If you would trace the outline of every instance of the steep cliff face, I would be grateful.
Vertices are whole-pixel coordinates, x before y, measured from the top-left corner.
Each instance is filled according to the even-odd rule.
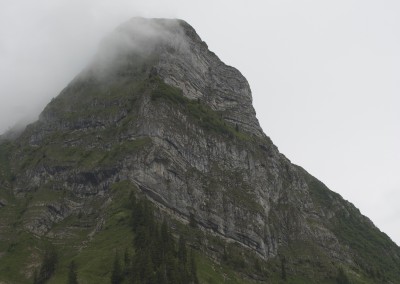
[[[386,272],[384,282],[400,280],[400,249],[352,205],[330,190],[300,167],[294,165],[282,155],[260,128],[252,103],[250,87],[238,70],[223,63],[212,53],[190,25],[180,20],[149,19],[135,18],[122,25],[103,42],[92,64],[74,79],[43,111],[38,122],[30,125],[15,142],[1,144],[2,159],[8,163],[2,172],[0,207],[9,208],[8,204],[26,202],[16,221],[23,229],[36,235],[61,240],[68,237],[70,227],[60,227],[63,221],[78,214],[86,216],[91,235],[102,229],[104,209],[113,197],[113,185],[127,180],[147,195],[163,212],[184,223],[194,223],[208,234],[220,237],[228,243],[235,242],[267,261],[285,255],[293,275],[302,274],[303,269],[319,263],[314,270],[329,271],[338,264],[346,267],[361,279],[372,269]],[[0,234],[6,235],[8,223],[2,223]]]

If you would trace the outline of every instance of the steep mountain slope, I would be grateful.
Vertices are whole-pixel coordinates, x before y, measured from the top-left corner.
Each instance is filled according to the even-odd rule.
[[[96,243],[109,226],[120,233],[112,237],[118,240],[117,248],[131,237],[123,225],[118,226],[119,218],[127,214],[121,204],[128,191],[141,192],[156,205],[158,214],[165,217],[176,232],[186,232],[192,247],[203,250],[199,257],[209,256],[238,270],[242,267],[259,267],[242,270],[241,277],[251,277],[258,280],[327,283],[333,283],[340,267],[357,283],[400,283],[400,249],[353,206],[282,155],[260,128],[253,106],[249,85],[239,71],[222,63],[185,21],[135,18],[121,26],[103,42],[92,64],[78,75],[45,109],[36,123],[29,125],[17,139],[0,143],[0,237],[4,241],[0,247],[0,280],[13,281],[6,272],[9,268],[20,273],[18,280],[31,278],[46,243],[53,243],[68,260]],[[18,270],[12,267],[22,256],[27,258]],[[77,249],[68,252],[69,245]],[[203,234],[200,241],[196,234]]]

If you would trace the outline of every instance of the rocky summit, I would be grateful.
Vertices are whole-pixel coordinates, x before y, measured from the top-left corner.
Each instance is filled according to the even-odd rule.
[[[162,283],[153,279],[146,282],[125,276],[136,274],[129,256],[138,257],[140,250],[131,244],[140,234],[139,229],[132,229],[131,224],[141,211],[133,210],[142,206],[128,200],[151,200],[144,208],[151,207],[155,220],[171,233],[179,256],[185,247],[192,255],[197,268],[197,276],[181,282],[190,283],[400,283],[400,248],[355,207],[300,167],[291,163],[263,132],[256,117],[249,83],[238,70],[223,63],[207,46],[188,23],[181,20],[134,18],[120,26],[102,41],[92,63],[73,79],[67,87],[47,105],[36,122],[17,135],[2,135],[0,142],[0,283],[64,283],[75,274],[79,283],[109,283],[114,278],[119,256],[125,267],[119,283]],[[142,256],[143,262],[152,263],[146,275],[160,275],[153,260],[148,262],[146,256]],[[55,255],[57,259],[51,270],[45,263]],[[177,242],[184,237],[186,243]]]

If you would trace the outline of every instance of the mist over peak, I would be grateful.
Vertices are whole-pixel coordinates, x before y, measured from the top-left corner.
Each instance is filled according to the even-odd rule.
[[[190,52],[189,48],[188,39],[184,28],[190,26],[182,20],[172,19],[150,19],[139,17],[135,17],[115,28],[113,32],[104,38],[101,42],[92,64],[90,65],[89,70],[100,77],[107,76],[112,72],[124,65],[129,64],[136,64],[136,61],[156,56],[164,51],[179,54],[186,54]]]
[[[259,137],[265,136],[258,122],[252,102],[252,96],[249,84],[244,76],[235,68],[224,64],[213,52],[209,50],[207,45],[190,25],[183,20],[171,19],[155,19],[133,18],[118,27],[111,33],[103,39],[93,60],[69,85],[73,88],[79,85],[78,82],[84,83],[93,80],[107,88],[109,83],[123,80],[127,82],[133,82],[139,77],[147,77],[155,75],[166,83],[182,90],[182,94],[188,99],[202,101],[215,111],[219,111],[224,120]],[[46,117],[45,113],[41,117]]]

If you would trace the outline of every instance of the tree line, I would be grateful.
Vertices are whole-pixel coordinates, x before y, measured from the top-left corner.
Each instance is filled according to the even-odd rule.
[[[154,214],[151,203],[147,199],[137,200],[132,193],[130,200],[132,213],[131,226],[134,233],[133,248],[134,252],[131,257],[126,250],[122,258],[116,252],[111,278],[111,283],[114,284],[124,283],[147,284],[157,283],[162,284],[179,284],[198,283],[197,272],[194,255],[192,251],[188,252],[185,238],[180,236],[177,242],[175,240],[165,220],[161,224],[155,220]]]
[[[151,203],[146,199],[137,199],[133,193],[132,193],[129,199],[129,207],[131,214],[130,225],[134,234],[133,241],[129,248],[122,254],[117,251],[115,255],[111,269],[110,284],[117,284],[127,283],[136,284],[198,284],[197,270],[193,251],[188,250],[185,238],[181,236],[176,240],[170,230],[166,221],[159,222],[155,219],[153,209]],[[58,259],[57,254],[53,246],[45,250],[45,253],[40,268],[35,272],[33,284],[44,284],[51,278],[54,273]],[[72,261],[69,266],[66,284],[78,284],[78,275],[76,262]]]

